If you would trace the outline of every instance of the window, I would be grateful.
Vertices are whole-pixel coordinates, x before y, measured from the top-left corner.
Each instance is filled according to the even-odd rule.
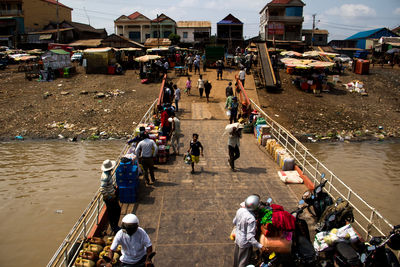
[[[153,37],[156,38],[158,38],[158,31],[154,31],[153,33]]]
[[[146,34],[145,37],[146,39],[150,38],[150,34]]]
[[[139,40],[140,42],[140,38],[141,36],[140,31],[138,32],[134,31],[130,31],[132,32],[129,32],[129,39],[134,40],[132,41],[136,41]]]
[[[183,38],[186,39],[188,38],[188,32],[183,32]]]
[[[168,38],[169,36],[172,32],[170,31],[165,31],[163,35],[164,37],[162,38]]]
[[[323,37],[321,36],[319,36],[318,39],[319,42],[322,42],[323,41]]]

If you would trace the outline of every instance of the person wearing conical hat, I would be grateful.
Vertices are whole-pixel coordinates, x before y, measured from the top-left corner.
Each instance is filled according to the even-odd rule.
[[[101,180],[100,191],[102,195],[107,208],[108,219],[112,230],[115,233],[120,229],[118,225],[119,220],[120,216],[121,210],[116,192],[114,185],[114,181],[112,171],[116,165],[116,161],[113,161],[108,159],[103,162],[101,168],[102,172],[101,176]]]

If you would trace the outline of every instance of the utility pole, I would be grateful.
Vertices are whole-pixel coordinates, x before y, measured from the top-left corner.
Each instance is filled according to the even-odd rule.
[[[56,11],[57,21],[57,43],[59,43],[60,36],[59,27],[59,4],[58,0],[57,1]]]
[[[315,24],[315,20],[316,14],[314,14],[312,15],[313,19],[312,33],[311,40],[311,47],[313,47],[314,41],[314,34]]]
[[[161,31],[161,27],[160,29],[161,25],[160,27],[159,15],[157,13],[157,17],[158,29],[158,34],[157,35],[158,39],[158,43],[157,41],[158,45],[158,49],[160,45],[159,44],[160,37]]]

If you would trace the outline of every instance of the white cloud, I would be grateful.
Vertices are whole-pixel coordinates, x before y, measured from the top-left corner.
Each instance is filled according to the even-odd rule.
[[[398,8],[397,8],[392,12],[396,15],[400,15],[400,7]]]
[[[368,6],[361,4],[343,4],[343,5],[339,7],[335,7],[324,12],[328,15],[332,15],[342,17],[354,18],[361,17],[375,17],[376,15],[376,11]]]

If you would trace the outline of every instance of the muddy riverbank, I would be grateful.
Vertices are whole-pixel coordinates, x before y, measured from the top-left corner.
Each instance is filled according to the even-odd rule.
[[[127,138],[136,123],[138,123],[151,104],[158,96],[160,83],[142,84],[135,70],[129,70],[123,75],[86,75],[83,68],[78,67],[78,75],[49,82],[27,81],[23,73],[18,73],[15,65],[0,72],[2,83],[0,90],[0,140],[11,140],[18,136],[28,139],[46,139],[65,138],[92,139]],[[261,107],[273,118],[280,123],[302,141],[351,141],[400,138],[400,68],[371,68],[370,75],[357,75],[347,71],[340,77],[340,81],[331,92],[323,92],[320,97],[316,97],[311,93],[307,93],[296,88],[292,82],[293,76],[281,71],[282,90],[277,92],[269,92],[264,89],[257,89]],[[364,96],[358,93],[351,93],[342,85],[357,79],[363,82],[368,95]]]

